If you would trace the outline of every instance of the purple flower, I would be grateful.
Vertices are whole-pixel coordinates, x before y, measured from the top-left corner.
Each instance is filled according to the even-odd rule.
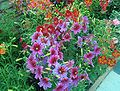
[[[72,68],[74,64],[74,60],[69,60],[66,64],[66,65],[70,70],[71,66]]]
[[[70,42],[71,37],[70,34],[71,33],[66,33],[63,37],[63,39],[66,43],[66,41]]]
[[[83,39],[79,36],[78,37],[78,42],[77,43],[79,47],[82,47],[82,45],[83,41],[82,43]]]
[[[64,91],[65,89],[64,84],[58,84],[57,87],[52,91]]]
[[[62,65],[57,65],[53,71],[53,74],[59,76],[60,78],[61,79],[67,77],[67,73],[68,67],[67,69],[66,65],[60,66]]]
[[[92,82],[89,77],[87,72],[85,70],[85,73],[80,75],[80,80],[88,80],[91,84]]]
[[[65,21],[60,28],[62,29],[59,31],[64,32],[68,29],[67,28],[68,25]]]
[[[38,84],[39,86],[45,88],[43,89],[47,90],[47,88],[51,88],[52,86],[53,85],[49,82],[49,78],[44,78],[40,79],[40,82]]]
[[[86,54],[85,53],[84,58],[88,60],[92,60],[94,57],[94,53],[92,52],[90,52]]]
[[[82,23],[82,28],[84,33],[88,32],[87,31],[87,25],[89,22],[87,16],[83,16],[85,17],[82,17],[83,22]]]
[[[71,79],[72,81],[72,85],[74,85],[76,87],[77,86],[79,81],[80,81],[80,77],[78,76],[75,78],[72,77]]]
[[[99,46],[94,46],[94,54],[97,56],[100,54],[101,48],[97,47]]]
[[[30,49],[33,53],[35,56],[37,53],[41,55],[43,52],[42,53],[43,45],[41,43],[35,42],[34,43],[31,47]]]
[[[89,21],[87,16],[83,16],[82,19],[83,23],[88,24],[89,24]]]
[[[80,24],[76,23],[75,22],[72,28],[72,32],[73,30],[74,34],[76,34],[80,32],[82,27]]]
[[[92,52],[90,52],[84,55],[85,60],[84,58],[85,63],[86,62],[88,62],[88,64],[92,65],[94,67],[92,60],[94,57],[94,53]]]
[[[65,88],[69,87],[69,86],[72,81],[70,78],[62,78],[59,83],[62,84],[64,84]]]
[[[33,55],[31,54],[28,59],[27,62],[27,67],[33,74],[36,68],[36,61]]]
[[[48,38],[42,37],[40,38],[39,38],[37,42],[40,43],[45,47],[46,46],[50,46],[50,40]]]
[[[31,36],[32,42],[33,42],[37,41],[40,35],[41,37],[42,33],[40,32],[36,32]]]
[[[70,77],[72,78],[76,78],[78,75],[78,67],[73,67],[72,69],[71,67],[70,73],[71,73]]]
[[[83,22],[82,29],[85,34],[87,31],[87,25],[84,23]]]
[[[97,41],[93,40],[95,41],[92,41],[93,45],[94,46],[98,46],[98,45]]]
[[[42,78],[42,74],[43,68],[42,66],[37,66],[35,73],[35,78],[38,79],[38,78],[41,79]]]

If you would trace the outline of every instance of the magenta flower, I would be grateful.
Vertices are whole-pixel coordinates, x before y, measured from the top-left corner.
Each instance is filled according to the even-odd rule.
[[[61,78],[59,79],[66,78],[67,77],[67,73],[68,67],[67,69],[66,65],[60,66],[62,65],[57,65],[53,71],[54,76],[55,75],[57,75]]]
[[[27,67],[33,74],[36,68],[36,61],[33,55],[30,55],[27,61]]]
[[[42,74],[43,68],[42,66],[37,66],[35,73],[35,78],[38,79],[38,78],[41,79],[42,78]]]
[[[55,66],[59,58],[58,55],[54,55],[50,56],[50,59],[48,60],[49,66],[55,65],[53,66]]]
[[[97,46],[95,46],[94,49],[94,54],[97,56],[100,54],[101,48],[100,48]]]
[[[94,53],[92,52],[90,52],[86,54],[85,53],[84,58],[88,60],[92,60],[94,57]]]
[[[45,47],[46,46],[50,46],[50,42],[48,38],[42,37],[40,38],[39,38],[37,42],[40,43]]]
[[[44,90],[47,90],[47,88],[51,88],[52,86],[53,85],[49,82],[49,78],[44,78],[40,79],[40,82],[38,84],[39,86],[44,88]]]
[[[78,76],[75,78],[72,77],[71,79],[72,81],[72,85],[74,85],[76,87],[77,86],[79,81],[80,81],[80,77]]]
[[[73,67],[72,69],[71,67],[70,73],[71,73],[70,77],[72,78],[76,78],[78,75],[78,67]]]
[[[66,43],[66,41],[70,42],[71,37],[70,34],[71,33],[66,33],[63,37],[63,39]]]
[[[37,41],[40,35],[41,37],[42,33],[40,32],[36,32],[31,36],[32,42],[33,42]]]
[[[58,84],[57,87],[52,91],[64,91],[65,89],[64,84]]]
[[[41,43],[35,42],[34,43],[31,47],[30,49],[33,53],[35,56],[37,53],[41,55],[43,52],[42,53],[43,45]]]
[[[82,47],[83,39],[79,36],[78,35],[78,39],[77,43],[79,47]]]
[[[58,53],[57,49],[56,51],[55,48],[51,47],[50,47],[50,54],[53,55],[57,55]]]
[[[58,55],[60,60],[63,60],[63,53],[59,51],[58,50]]]
[[[80,24],[76,23],[75,22],[72,28],[72,32],[73,30],[74,34],[76,34],[80,32],[82,27]]]

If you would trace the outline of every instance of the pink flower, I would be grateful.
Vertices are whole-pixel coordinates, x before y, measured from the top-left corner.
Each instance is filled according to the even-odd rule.
[[[63,37],[63,39],[66,43],[66,41],[70,42],[71,37],[70,34],[71,33],[66,33]]]
[[[40,35],[41,37],[42,33],[40,32],[36,32],[31,36],[32,42],[33,42],[37,41]]]
[[[76,78],[78,75],[78,67],[73,67],[73,69],[72,67],[70,71],[71,73],[70,77],[72,78]]]
[[[82,27],[80,24],[76,23],[75,22],[72,28],[72,32],[73,30],[74,34],[76,34],[80,32]]]
[[[50,54],[53,55],[57,55],[58,54],[57,50],[54,49],[56,48],[51,47],[50,50]]]
[[[112,21],[113,25],[119,25],[120,23],[120,21],[117,19],[115,19]]]
[[[35,42],[34,43],[31,47],[30,49],[33,53],[35,56],[37,53],[41,55],[43,52],[42,53],[43,45],[41,43]]]
[[[35,60],[33,55],[30,55],[27,61],[27,67],[33,74],[36,68],[36,60]]]

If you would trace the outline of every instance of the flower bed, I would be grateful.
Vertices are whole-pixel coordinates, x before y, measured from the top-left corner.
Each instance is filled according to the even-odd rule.
[[[31,74],[27,81],[31,87],[32,84],[36,90],[43,89],[49,91],[75,91],[79,89],[82,91],[89,89],[91,85],[95,82],[97,78],[103,74],[106,70],[107,66],[113,67],[116,63],[115,57],[117,59],[120,55],[118,44],[120,40],[116,36],[116,29],[120,28],[115,26],[119,26],[120,22],[119,19],[109,18],[112,20],[103,19],[107,16],[104,15],[110,2],[108,0],[104,0],[107,2],[100,1],[100,3],[98,1],[94,2],[91,0],[86,0],[82,2],[78,0],[68,0],[64,2],[57,0],[51,2],[46,0],[46,1],[32,0],[26,3],[17,1],[16,4],[20,7],[20,11],[22,11],[22,15],[18,17],[14,22],[13,20],[13,25],[15,25],[14,30],[17,29],[17,32],[11,31],[10,36],[13,34],[12,38],[7,35],[7,39],[5,42],[9,40],[12,42],[8,43],[1,42],[0,47],[0,54],[3,60],[8,55],[15,58],[10,60],[16,60],[16,68],[23,68],[23,69],[27,68],[27,75]],[[104,16],[99,16],[98,20],[95,15],[98,15],[94,11],[94,4],[98,5],[99,3],[102,11],[100,14]],[[14,55],[16,48],[19,53],[19,58],[15,53]],[[2,20],[1,22],[7,22]],[[5,39],[2,36],[1,39]],[[1,26],[3,32],[3,25],[2,27]],[[69,4],[68,6],[68,2],[70,2]],[[10,52],[7,51],[10,50]],[[10,55],[13,54],[13,56]],[[60,8],[63,7],[65,8]],[[24,65],[25,62],[25,67]]]

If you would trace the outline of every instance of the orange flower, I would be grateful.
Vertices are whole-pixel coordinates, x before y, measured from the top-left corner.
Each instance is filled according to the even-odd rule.
[[[120,57],[120,52],[118,50],[114,50],[112,53],[112,55],[115,59],[116,58]]]
[[[6,53],[5,49],[5,45],[4,44],[0,44],[0,55],[2,55]]]
[[[73,15],[74,17],[78,17],[79,15],[79,11],[75,8],[74,7]]]
[[[92,4],[92,0],[84,0],[84,1],[87,7],[88,5],[88,7]]]
[[[116,62],[117,61],[113,58],[108,58],[108,60],[107,64],[111,67],[115,66]]]
[[[46,13],[46,18],[52,18],[52,14],[49,10],[47,14]]]
[[[98,58],[98,62],[101,64],[107,64],[107,61],[106,56],[99,56]]]

